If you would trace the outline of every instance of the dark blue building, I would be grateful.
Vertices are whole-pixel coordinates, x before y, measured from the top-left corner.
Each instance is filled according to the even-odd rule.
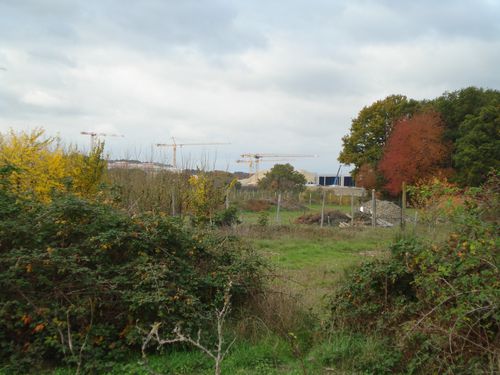
[[[336,185],[334,186],[354,187],[355,185],[354,180],[351,176],[347,176],[325,175],[319,175],[318,174],[316,183],[321,186],[329,186]]]

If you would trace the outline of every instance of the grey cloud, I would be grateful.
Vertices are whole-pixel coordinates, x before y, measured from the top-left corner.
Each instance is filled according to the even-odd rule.
[[[78,15],[77,8],[67,1],[47,0],[27,0],[25,1],[7,0],[0,2],[0,13],[2,21],[0,24],[0,34],[4,43],[8,42],[12,44],[17,43],[24,45],[28,43],[35,43],[51,41],[59,43],[66,43],[77,40],[77,32],[73,25],[75,20]]]
[[[500,5],[499,1],[477,0],[424,0],[420,1],[408,0],[340,0],[334,1],[320,0],[309,3],[306,8],[302,1],[285,1],[271,1],[265,4],[268,9],[264,12],[261,3],[243,1],[241,5],[250,18],[247,22],[257,27],[294,36],[297,40],[319,45],[328,50],[335,49],[339,45],[380,44],[407,42],[414,41],[422,37],[457,38],[468,37],[493,39],[498,38],[500,31]]]
[[[500,30],[497,20],[500,13],[500,7],[491,3],[467,1],[366,1],[364,2],[353,2],[345,10],[339,21],[346,38],[364,43],[381,43],[386,44],[392,42],[413,41],[424,37],[441,38],[485,38],[489,39],[498,37]]]
[[[207,53],[228,53],[265,45],[265,38],[257,33],[241,29],[235,22],[237,13],[230,5],[217,1],[196,1],[192,0],[174,1],[151,0],[141,1],[124,1],[116,0],[71,2],[47,0],[32,1],[8,1],[0,3],[0,12],[3,22],[0,23],[0,35],[12,44],[16,43],[33,48],[40,44],[56,44],[59,48],[74,47],[75,43],[98,46],[118,45],[153,54],[162,54],[170,52],[174,47],[187,46],[201,50]]]
[[[340,67],[332,65],[333,66],[314,67],[310,67],[296,71],[291,71],[286,77],[280,77],[275,81],[280,88],[285,91],[301,97],[317,98],[321,97],[352,96],[360,94],[363,88],[363,84],[356,75],[351,75],[349,67]]]
[[[0,89],[0,113],[4,119],[15,118],[15,119],[32,120],[38,121],[44,118],[51,119],[51,118],[60,116],[70,118],[84,115],[84,112],[79,107],[73,106],[54,105],[48,106],[38,105],[24,101],[24,100],[13,93],[5,91]]]
[[[188,0],[175,2],[155,1],[149,1],[138,3],[129,7],[115,7],[106,15],[105,20],[115,24],[117,30],[125,33],[128,37],[137,38],[137,42],[145,44],[149,42],[154,46],[168,49],[171,45],[192,45],[206,52],[214,52],[223,53],[227,51],[239,51],[248,47],[261,46],[265,40],[257,34],[242,30],[235,24],[236,10],[229,6],[216,1],[200,1]]]

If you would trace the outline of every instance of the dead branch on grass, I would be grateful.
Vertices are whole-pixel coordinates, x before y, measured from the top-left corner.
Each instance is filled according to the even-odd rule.
[[[193,339],[190,335],[186,334],[182,331],[182,327],[178,324],[172,331],[174,338],[161,339],[159,332],[161,323],[157,322],[152,325],[151,329],[144,339],[142,346],[142,356],[147,361],[146,349],[151,340],[157,343],[158,348],[164,345],[176,343],[185,342],[197,348],[203,352],[215,362],[215,375],[221,375],[221,365],[236,339],[235,337],[225,348],[224,331],[224,326],[227,316],[231,309],[231,297],[230,292],[232,285],[232,281],[230,281],[227,286],[224,292],[224,302],[222,308],[214,310],[217,324],[217,342],[214,349],[210,349],[201,343],[201,329],[198,330],[196,339]]]

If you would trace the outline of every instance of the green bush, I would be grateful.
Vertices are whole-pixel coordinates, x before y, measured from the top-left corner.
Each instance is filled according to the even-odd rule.
[[[262,211],[259,215],[257,220],[257,224],[261,227],[265,227],[269,225],[269,217],[270,215],[268,211]]]
[[[412,314],[415,297],[415,291],[412,284],[414,276],[409,272],[404,264],[395,260],[374,260],[348,272],[346,278],[334,292],[331,303],[332,321],[335,328],[347,328],[362,332],[368,332],[389,327],[395,327]]]
[[[463,210],[457,210],[451,219],[455,225],[447,240],[441,243],[430,243],[415,239],[402,239],[392,247],[392,256],[389,260],[367,263],[351,273],[334,294],[332,300],[332,324],[367,333],[381,333],[391,336],[404,353],[407,371],[411,373],[431,373],[440,372],[445,368],[451,373],[499,372],[500,334],[500,251],[498,216],[499,208],[499,176],[493,175],[484,187],[469,192]]]
[[[225,227],[240,224],[241,222],[238,215],[238,210],[236,207],[232,206],[228,208],[218,212],[214,215],[214,217],[213,221],[215,226],[221,227]]]
[[[196,229],[187,229],[181,221],[164,215],[147,214],[131,217],[108,206],[92,203],[70,196],[57,196],[47,205],[26,201],[19,201],[0,189],[0,318],[0,361],[10,372],[36,371],[40,366],[65,363],[71,365],[83,364],[88,371],[99,370],[124,356],[131,350],[139,348],[142,341],[136,325],[146,328],[154,321],[162,321],[166,333],[178,323],[188,332],[208,323],[207,317],[214,306],[218,292],[224,288],[230,278],[233,282],[232,303],[241,306],[249,295],[259,290],[261,262],[255,254],[232,237],[223,237]]]

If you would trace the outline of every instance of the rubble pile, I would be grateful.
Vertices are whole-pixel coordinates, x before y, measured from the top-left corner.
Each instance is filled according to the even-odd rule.
[[[324,212],[324,225],[329,226],[338,226],[343,228],[353,226],[372,226],[372,202],[368,201],[362,205],[358,211],[354,213],[354,219],[351,221],[351,215],[337,210]],[[389,201],[376,200],[376,225],[383,227],[390,227],[401,224],[401,208],[396,204]],[[315,213],[313,214],[305,214],[296,219],[295,224],[321,224],[321,213]],[[406,216],[405,221],[409,220]]]
[[[351,218],[346,214],[339,211],[336,210],[332,211],[328,211],[324,213],[324,225],[337,226],[341,223],[350,223]],[[321,224],[321,213],[315,213],[313,214],[306,214],[301,216],[295,220],[296,224]]]
[[[399,225],[401,222],[401,208],[397,205],[389,201],[376,200],[376,210],[377,224],[387,226],[391,225],[384,225],[386,222],[393,225]],[[372,212],[372,200],[366,202],[360,207],[360,211],[371,216]]]

